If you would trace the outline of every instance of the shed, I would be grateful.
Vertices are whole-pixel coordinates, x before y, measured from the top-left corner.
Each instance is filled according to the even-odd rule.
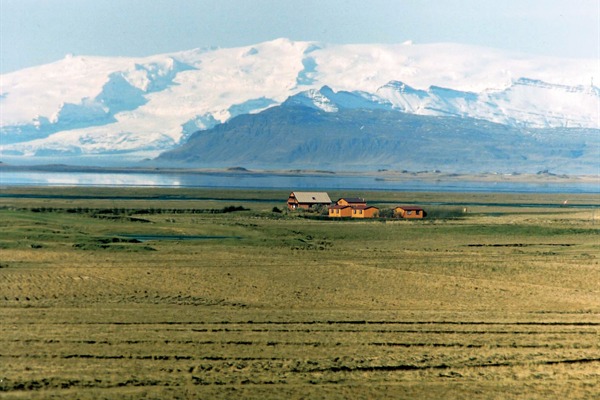
[[[412,219],[421,219],[425,217],[426,213],[421,207],[415,206],[398,206],[394,208],[394,216],[399,218]]]
[[[288,199],[287,203],[289,210],[294,210],[300,208],[308,210],[312,207],[320,205],[327,206],[331,205],[332,201],[331,200],[326,192],[291,192]]]

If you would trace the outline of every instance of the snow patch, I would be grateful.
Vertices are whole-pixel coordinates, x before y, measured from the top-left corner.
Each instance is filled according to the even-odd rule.
[[[141,58],[70,56],[54,63],[2,75],[0,91],[0,134],[2,154],[35,154],[37,150],[48,149],[71,154],[82,153],[139,151],[148,147],[165,150],[184,140],[196,130],[208,129],[237,115],[254,112],[288,101],[332,112],[344,108],[389,108],[422,115],[450,115],[465,116],[520,126],[545,127],[561,126],[598,128],[599,88],[589,85],[590,79],[600,81],[596,60],[564,59],[516,54],[493,49],[449,43],[422,45],[408,41],[397,45],[326,45],[314,42],[300,42],[282,38],[249,46],[229,49],[205,48]]]

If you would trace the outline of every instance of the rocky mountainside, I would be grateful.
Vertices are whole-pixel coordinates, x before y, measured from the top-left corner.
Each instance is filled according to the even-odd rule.
[[[597,172],[600,155],[600,137],[597,130],[585,128],[520,128],[467,117],[422,116],[381,108],[341,108],[335,112],[325,111],[321,108],[302,104],[306,97],[292,97],[282,105],[270,108],[258,114],[242,115],[211,129],[197,132],[183,145],[158,157],[153,163],[184,166],[219,167],[240,166],[258,168],[289,168],[365,170],[383,169],[412,170],[440,170],[446,172],[538,172],[544,170],[574,174],[591,174]]]

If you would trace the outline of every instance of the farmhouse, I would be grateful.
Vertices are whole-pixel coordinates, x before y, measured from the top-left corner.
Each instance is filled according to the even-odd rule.
[[[299,208],[307,210],[315,206],[321,205],[325,206],[329,206],[332,202],[329,196],[326,192],[291,192],[288,199],[287,203],[289,210],[295,210]]]
[[[329,213],[329,217],[336,218],[348,217],[355,218],[376,218],[379,214],[379,208],[367,205],[365,198],[353,197],[339,198],[335,205],[330,206],[328,209]]]
[[[426,214],[424,210],[420,207],[416,206],[398,206],[394,208],[394,216],[398,218],[413,219],[420,219],[424,218]]]
[[[329,217],[336,218],[348,217],[355,218],[374,218],[378,217],[379,213],[379,209],[377,207],[364,205],[350,206],[352,205],[343,205],[335,204],[337,205],[330,206],[328,210],[329,212]]]

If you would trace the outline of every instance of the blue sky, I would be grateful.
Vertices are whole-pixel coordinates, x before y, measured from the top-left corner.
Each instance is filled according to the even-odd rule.
[[[143,56],[209,46],[230,47],[247,45],[282,37],[331,43],[399,43],[409,40],[419,43],[452,42],[480,45],[529,53],[578,58],[600,58],[600,0],[286,0],[0,0],[0,72],[4,73],[61,59],[67,54],[113,56]]]

